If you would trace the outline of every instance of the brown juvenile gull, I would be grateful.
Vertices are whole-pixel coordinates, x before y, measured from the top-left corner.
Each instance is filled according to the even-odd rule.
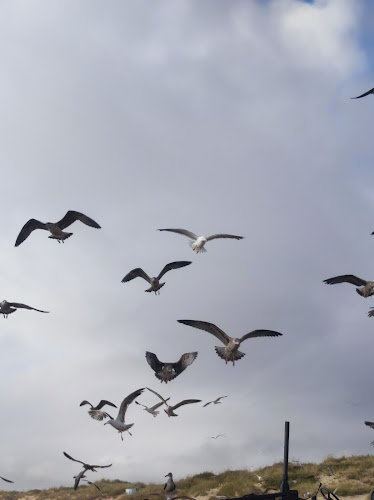
[[[89,401],[85,400],[80,403],[80,406],[87,405],[87,404],[91,406],[91,408],[88,412],[88,413],[93,419],[101,421],[109,416],[108,415],[107,413],[101,410],[102,406],[109,405],[115,408],[117,408],[118,407],[114,404],[110,402],[105,400],[101,400],[97,406],[95,408]]]
[[[230,360],[235,366],[235,361],[240,359],[246,354],[238,350],[241,343],[248,338],[275,336],[281,336],[282,334],[278,332],[270,330],[255,330],[242,336],[241,338],[232,338],[215,325],[204,321],[186,320],[179,320],[177,322],[190,326],[209,332],[225,344],[225,347],[221,347],[215,346],[215,349],[218,356],[225,360],[226,364]]]
[[[350,98],[352,99],[356,99],[364,97],[370,94],[374,94],[374,88],[373,88],[368,91],[358,96]]]
[[[205,407],[212,403],[216,405],[217,404],[221,404],[221,401],[220,400],[229,396],[221,396],[223,397],[218,397],[218,398],[203,405],[203,407]]]
[[[14,313],[18,308],[22,308],[32,310],[43,313],[50,313],[47,311],[45,311],[34,308],[25,304],[12,302],[8,302],[4,300],[0,302],[0,313],[3,314],[4,318],[7,318],[9,314]]]
[[[332,284],[345,283],[343,282],[350,283],[361,288],[356,288],[356,292],[363,297],[368,297],[374,295],[374,281],[367,281],[353,275],[343,275],[324,280],[324,283],[332,285]]]
[[[55,223],[48,222],[44,223],[35,219],[31,219],[24,225],[19,234],[16,241],[15,246],[19,246],[31,233],[33,231],[37,229],[41,229],[49,231],[52,235],[48,238],[55,239],[60,243],[72,235],[74,233],[64,232],[63,230],[78,220],[87,225],[94,228],[102,228],[99,224],[92,219],[79,212],[69,210],[61,220]]]
[[[201,400],[193,399],[184,400],[173,406],[169,406],[167,403],[167,400],[166,400],[159,394],[155,391],[149,388],[147,388],[148,390],[152,392],[160,398],[165,404],[167,408],[166,410],[164,409],[165,413],[170,417],[171,416],[179,416],[173,411],[175,410],[181,406],[188,404],[196,403],[201,402]]]
[[[193,262],[187,261],[178,261],[167,264],[162,270],[157,277],[150,277],[140,268],[136,268],[129,272],[121,281],[123,283],[130,281],[138,277],[145,279],[151,286],[150,288],[145,290],[147,292],[152,292],[160,294],[159,290],[164,286],[165,282],[160,283],[161,278],[169,271],[175,269],[181,268],[189,265]]]
[[[14,483],[14,481],[9,480],[1,476],[0,475],[0,479],[2,479],[2,480],[10,483]]]
[[[187,230],[183,229],[158,229],[158,231],[167,231],[177,233],[186,236],[191,239],[190,244],[193,251],[196,251],[196,253],[202,252],[202,253],[207,251],[204,247],[205,243],[214,239],[228,238],[240,240],[244,238],[243,236],[239,236],[227,234],[215,234],[208,237],[199,236]]]
[[[162,400],[161,402],[156,404],[151,407],[147,407],[147,406],[137,402],[136,400],[135,403],[139,405],[144,407],[144,410],[151,414],[155,417],[159,414],[159,411],[156,411],[158,408],[164,404],[164,403]],[[166,399],[167,402],[170,398],[170,397]]]
[[[173,475],[170,471],[169,473],[164,476],[169,478],[168,479],[166,483],[164,485],[164,491],[167,493],[169,493],[175,490],[176,489],[176,485],[173,480]]]
[[[84,472],[88,470],[95,472],[97,472],[96,469],[97,468],[107,468],[112,466],[112,464],[106,465],[105,466],[99,465],[91,465],[83,462],[79,460],[75,459],[69,455],[65,452],[62,453],[67,457],[67,458],[71,460],[82,464],[83,466],[83,470]]]
[[[180,357],[179,361],[172,363],[167,363],[159,361],[155,354],[147,351],[146,354],[146,358],[149,365],[154,371],[157,378],[162,382],[166,383],[174,379],[188,367],[196,358],[198,354],[197,352],[185,353]]]
[[[108,413],[109,420],[103,425],[109,424],[113,427],[118,430],[121,435],[121,439],[123,442],[123,437],[122,433],[126,431],[134,425],[133,423],[129,424],[125,424],[124,420],[126,411],[128,407],[144,390],[144,388],[135,391],[123,399],[117,416],[114,420]]]

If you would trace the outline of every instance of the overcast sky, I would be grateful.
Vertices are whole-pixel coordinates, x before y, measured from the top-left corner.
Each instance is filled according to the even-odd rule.
[[[1,274],[2,298],[50,311],[48,315],[22,309],[0,322],[1,424],[0,475],[13,480],[15,485],[1,484],[2,489],[26,489],[70,485],[81,467],[63,457],[64,451],[85,462],[114,465],[93,477],[161,483],[170,470],[177,480],[191,473],[263,466],[282,459],[284,420],[291,422],[290,458],[317,462],[329,455],[372,454],[373,432],[363,422],[374,419],[373,384],[374,319],[365,315],[374,301],[359,296],[352,285],[325,286],[322,280],[344,273],[374,280],[374,200],[373,141],[374,97],[349,100],[373,87],[374,7],[361,0],[230,0],[94,1],[8,0],[0,5],[0,48]],[[127,394],[147,385],[176,403],[183,398],[199,398],[203,403],[182,407],[177,418],[153,417],[133,403],[125,419],[136,424],[122,442],[114,428],[92,420],[79,402],[107,399],[118,405]],[[218,357],[213,348],[220,343],[211,334],[177,323],[178,318],[213,322],[235,338],[259,327],[283,332],[283,337],[247,340],[240,348],[247,355],[233,366]],[[99,231],[77,222],[70,228],[74,235],[61,246],[43,231],[36,231],[17,249],[14,241],[26,220],[57,221],[69,210],[82,211],[103,226]],[[148,349],[164,361],[176,361],[183,352],[199,351],[196,361],[171,384],[160,384],[144,358]],[[160,296],[144,293],[148,283],[140,279],[122,285],[121,278],[136,266],[155,276],[167,262],[190,259],[193,265],[167,274]],[[205,236],[222,231],[245,236],[244,240],[218,240],[207,243],[207,254],[194,254],[183,236],[155,230],[178,226]],[[157,398],[147,390],[138,398],[144,405],[156,404]],[[221,405],[202,407],[204,402],[228,394]],[[223,439],[209,438],[223,432]]]

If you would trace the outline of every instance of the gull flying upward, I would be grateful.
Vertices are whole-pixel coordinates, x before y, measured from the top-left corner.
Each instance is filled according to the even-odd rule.
[[[93,419],[101,421],[109,416],[108,415],[107,413],[101,410],[102,406],[109,405],[115,408],[117,408],[118,407],[114,404],[110,402],[105,400],[101,400],[97,406],[95,408],[89,401],[85,400],[80,403],[80,406],[89,405],[91,406],[91,408],[88,412],[88,413]]]
[[[159,411],[156,411],[158,408],[164,404],[164,401],[160,401],[162,402],[156,404],[151,407],[147,407],[147,406],[137,402],[136,400],[135,403],[139,405],[144,407],[144,410],[151,414],[155,417],[159,414]],[[171,398],[167,398],[166,401],[167,401]]]
[[[374,281],[367,281],[353,275],[343,275],[324,280],[324,283],[331,285],[341,283],[347,282],[345,283],[350,283],[361,288],[356,288],[356,292],[363,297],[368,297],[374,295]]]
[[[202,252],[206,252],[204,246],[206,242],[216,239],[227,238],[240,240],[245,237],[227,234],[215,234],[208,237],[207,238],[203,236],[199,236],[187,230],[183,229],[158,229],[158,231],[167,231],[172,232],[186,236],[191,239],[190,244],[193,251],[196,251],[196,253]]]
[[[186,353],[182,355],[178,361],[174,363],[167,363],[159,361],[155,354],[147,351],[146,354],[146,358],[149,365],[154,371],[157,378],[162,382],[166,383],[174,379],[188,367],[196,358],[198,354],[197,352]]]
[[[124,399],[121,404],[117,417],[114,419],[108,415],[109,419],[104,425],[110,424],[113,427],[118,430],[121,435],[121,439],[123,442],[123,437],[122,433],[126,431],[134,425],[133,423],[129,424],[125,424],[124,420],[125,418],[126,411],[128,407],[144,390],[144,388],[135,391],[126,397]]]
[[[8,302],[4,300],[0,302],[0,313],[3,314],[4,318],[7,318],[9,314],[14,313],[18,308],[22,308],[32,310],[43,313],[48,313],[48,311],[46,311],[40,310],[24,304],[12,302]]]
[[[221,401],[220,400],[227,397],[228,396],[221,396],[223,397],[218,397],[218,398],[203,405],[203,407],[205,407],[212,403],[216,405],[217,404],[221,404]]]
[[[82,464],[83,466],[83,472],[88,471],[86,470],[92,471],[97,473],[96,468],[107,468],[112,466],[112,464],[106,465],[105,466],[99,465],[91,465],[83,462],[79,460],[75,459],[69,455],[65,452],[62,453],[67,457],[67,458],[71,460]]]
[[[35,219],[31,219],[24,225],[19,234],[16,241],[15,246],[19,246],[31,233],[33,231],[37,229],[41,229],[49,231],[52,235],[48,238],[55,239],[60,243],[72,235],[74,233],[64,232],[63,230],[78,220],[91,227],[99,229],[100,225],[92,219],[79,212],[69,210],[61,220],[55,223],[47,222],[46,224]]]
[[[166,410],[164,409],[165,413],[170,417],[171,416],[179,416],[173,411],[183,405],[201,402],[201,400],[193,399],[184,400],[173,406],[169,406],[167,403],[167,400],[166,400],[159,394],[155,391],[149,388],[147,388],[148,390],[152,392],[160,398],[165,404],[167,408]]]
[[[368,91],[358,96],[350,98],[352,99],[356,99],[364,97],[370,94],[374,94],[374,88],[373,88]]]
[[[167,264],[162,270],[157,277],[150,277],[140,268],[136,268],[129,272],[121,281],[123,283],[133,280],[135,278],[140,277],[146,280],[151,286],[150,288],[145,290],[147,292],[152,292],[160,294],[159,290],[164,286],[165,282],[160,283],[161,278],[169,271],[175,269],[181,268],[189,265],[193,262],[187,261],[178,261]]]
[[[255,330],[242,336],[241,338],[232,338],[215,325],[204,321],[186,320],[179,320],[177,322],[190,326],[209,332],[225,344],[225,347],[220,347],[216,346],[215,349],[218,356],[225,360],[226,364],[230,360],[235,366],[235,361],[240,359],[246,354],[238,350],[241,343],[248,338],[275,336],[281,336],[282,334],[278,332],[270,330]]]

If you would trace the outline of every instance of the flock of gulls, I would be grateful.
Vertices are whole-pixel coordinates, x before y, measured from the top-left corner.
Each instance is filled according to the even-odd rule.
[[[90,405],[88,413],[90,417],[98,421],[106,420],[104,426],[108,424],[117,430],[123,441],[123,433],[128,432],[131,436],[130,429],[135,423],[125,423],[125,417],[129,405],[134,402],[155,418],[160,413],[157,409],[163,408],[168,417],[175,417],[179,415],[174,411],[186,405],[201,403],[201,399],[189,399],[183,400],[173,405],[169,404],[170,397],[164,397],[151,388],[141,388],[132,392],[122,400],[115,419],[103,408],[107,406],[118,409],[115,404],[106,400],[101,400],[95,407],[87,400],[81,401],[80,406]],[[217,338],[223,345],[215,346],[216,354],[227,363],[232,361],[232,364],[244,357],[245,353],[240,351],[239,347],[245,340],[258,337],[277,337],[283,335],[279,332],[263,329],[257,329],[243,335],[239,338],[230,336],[213,323],[198,320],[180,319],[179,323],[207,332]],[[42,222],[36,219],[29,219],[21,230],[15,242],[16,247],[22,244],[31,234],[34,230],[41,229],[50,232],[48,238],[57,240],[58,244],[63,242],[74,234],[65,230],[75,222],[79,221],[92,228],[100,229],[100,225],[96,221],[80,212],[69,210],[62,219],[57,222]],[[159,360],[156,354],[147,351],[145,355],[147,363],[154,372],[156,378],[166,384],[176,378],[197,359],[198,352],[183,353],[177,362],[164,362]],[[167,272],[191,265],[192,261],[175,261],[166,265],[156,277],[151,277],[141,268],[136,268],[128,272],[121,282],[126,283],[136,278],[142,278],[151,286],[144,291],[160,294],[160,290],[166,283],[160,281]],[[164,228],[157,231],[165,231],[182,235],[188,237],[191,248],[197,254],[206,252],[205,244],[216,239],[229,239],[242,240],[243,236],[222,233],[209,236],[200,236],[188,230],[179,228]],[[342,275],[324,280],[326,284],[350,283],[356,286],[356,290],[359,295],[366,298],[374,295],[374,281],[367,281],[354,275]],[[74,476],[74,489],[77,489],[81,481],[100,489],[95,483],[87,480],[85,474],[89,472],[95,472],[99,468],[107,468],[113,465],[91,465],[72,457],[64,450],[63,455],[70,460],[81,464],[84,468]],[[45,313],[49,312],[25,304],[3,300],[0,304],[0,312],[5,318],[19,309],[25,309]],[[150,406],[140,403],[136,399],[143,394],[146,389],[157,398],[157,402]],[[173,480],[173,476],[171,472],[165,475],[168,479],[164,486],[165,495],[176,490],[176,486]],[[229,396],[221,396],[201,406],[221,404],[223,399]],[[374,88],[354,98],[358,99],[374,93]],[[374,422],[365,421],[365,425],[374,429]],[[370,317],[374,316],[374,307],[367,313]],[[1,476],[1,480],[11,483],[14,482]],[[225,434],[219,434],[210,438],[217,439]],[[174,497],[174,500],[181,498],[190,498],[184,496]]]
[[[118,432],[123,442],[123,433],[127,432],[132,435],[130,431],[134,424],[126,421],[126,412],[133,401],[153,417],[157,417],[162,409],[168,417],[178,417],[176,411],[187,405],[196,405],[202,403],[201,399],[187,399],[177,402],[170,402],[170,397],[163,395],[151,388],[144,387],[133,391],[123,399],[118,409],[117,405],[110,401],[103,399],[95,406],[87,400],[81,401],[80,406],[89,406],[88,414],[92,419],[110,426]],[[215,347],[216,354],[227,363],[232,362],[232,366],[246,354],[238,349],[245,340],[258,337],[277,337],[283,335],[279,332],[263,329],[254,330],[238,338],[230,336],[213,323],[187,319],[180,319],[179,323],[210,333],[219,340],[220,345]],[[16,247],[22,244],[31,234],[34,230],[41,229],[50,232],[48,238],[56,240],[60,243],[64,243],[66,239],[71,237],[73,233],[65,230],[75,222],[79,221],[92,228],[100,229],[100,225],[91,218],[82,213],[69,210],[59,222],[42,222],[36,219],[30,219],[22,228],[15,242]],[[183,353],[178,360],[173,362],[160,361],[157,354],[147,351],[145,355],[146,361],[157,379],[162,383],[170,383],[190,366],[197,359],[198,351]],[[192,265],[192,261],[176,261],[166,264],[157,276],[151,278],[141,267],[133,269],[126,274],[121,282],[126,283],[136,278],[142,278],[151,286],[144,291],[153,292],[158,295],[165,282],[161,281],[167,272]],[[222,233],[209,236],[199,236],[187,230],[178,228],[167,228],[157,230],[179,234],[187,237],[193,251],[197,254],[206,252],[205,245],[209,242],[218,239],[227,239],[242,240],[243,236]],[[64,451],[64,456],[70,460],[81,464],[84,468],[74,476],[74,489],[78,489],[79,483],[84,482],[99,489],[96,484],[87,480],[85,475],[89,472],[94,472],[99,468],[107,468],[113,465],[91,465],[76,459]],[[6,318],[18,309],[26,309],[44,313],[49,312],[24,304],[3,300],[0,304],[0,312]],[[172,492],[176,489],[172,473],[167,473],[168,479],[164,486],[164,494]],[[221,404],[223,399],[229,397],[225,394],[205,403],[199,407]],[[153,400],[147,405],[136,400],[143,394],[148,394]],[[225,437],[222,433],[209,438],[214,439]],[[115,417],[110,415],[116,408],[119,412]],[[0,476],[5,481],[11,481]]]

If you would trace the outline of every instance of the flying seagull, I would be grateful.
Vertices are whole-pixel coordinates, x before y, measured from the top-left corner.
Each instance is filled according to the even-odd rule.
[[[173,480],[173,475],[170,471],[169,473],[164,476],[169,478],[168,479],[166,483],[164,485],[164,491],[167,493],[169,493],[175,490],[176,489],[176,485]]]
[[[101,490],[96,484],[92,482],[87,480],[88,479],[84,479],[82,480],[86,482],[90,485],[92,485],[96,487],[100,492]]]
[[[203,405],[203,407],[205,407],[212,403],[216,405],[217,404],[221,404],[221,401],[220,400],[227,397],[228,396],[221,396],[223,397],[218,397],[218,398]]]
[[[193,262],[187,261],[178,261],[167,264],[162,270],[157,277],[150,277],[140,268],[136,268],[129,272],[121,281],[123,283],[133,280],[135,278],[140,277],[146,280],[151,286],[150,288],[145,290],[147,292],[152,292],[160,294],[159,290],[164,286],[165,282],[160,283],[161,278],[169,271],[175,269],[181,268],[191,264]]]
[[[225,434],[219,434],[215,436],[211,436],[212,439],[217,439],[217,438],[225,436]]]
[[[357,277],[353,275],[343,275],[324,280],[324,283],[332,285],[332,284],[345,283],[343,282],[350,283],[361,288],[356,288],[356,292],[363,297],[368,297],[374,295],[374,281],[367,281]]]
[[[41,229],[49,231],[52,235],[48,238],[55,239],[60,243],[72,235],[74,233],[64,232],[63,230],[78,220],[91,227],[99,229],[101,226],[96,222],[94,220],[79,212],[69,210],[61,220],[55,223],[47,222],[46,224],[35,219],[31,219],[24,225],[19,234],[15,243],[16,248],[31,234],[31,232],[37,229]]]
[[[173,406],[169,406],[167,403],[167,400],[166,400],[159,394],[155,391],[149,388],[146,388],[149,390],[159,397],[165,404],[167,408],[166,410],[164,409],[165,413],[170,417],[171,416],[179,416],[173,411],[175,410],[181,406],[188,404],[196,403],[201,402],[201,400],[193,399],[184,400]]]
[[[109,424],[113,427],[118,430],[121,435],[121,439],[123,442],[123,437],[122,433],[126,431],[134,425],[133,423],[129,424],[125,424],[124,420],[126,411],[128,407],[144,390],[144,387],[136,391],[125,397],[121,404],[117,417],[114,419],[108,415],[109,419],[104,425]]]
[[[370,89],[370,90],[366,92],[361,95],[354,97],[350,98],[352,99],[356,99],[364,97],[370,94],[374,94],[374,88]]]
[[[74,490],[77,490],[79,483],[81,479],[87,477],[84,475],[86,471],[84,470],[82,470],[78,475],[74,476],[75,481],[74,486]]]
[[[177,233],[186,236],[192,240],[189,242],[191,247],[193,251],[196,251],[196,253],[202,252],[206,252],[206,249],[204,247],[205,243],[214,239],[227,238],[235,239],[240,240],[245,237],[227,234],[215,234],[208,237],[207,238],[203,236],[199,236],[187,230],[183,229],[158,229],[158,231],[167,231]]]
[[[12,302],[8,302],[4,300],[0,302],[0,313],[4,315],[2,317],[7,318],[9,314],[14,313],[18,308],[22,308],[26,309],[33,310],[43,313],[48,313],[48,311],[46,311],[40,310],[24,304]]]
[[[178,361],[174,363],[165,363],[158,360],[157,356],[153,353],[146,351],[146,358],[149,365],[154,371],[157,378],[162,382],[166,383],[174,379],[188,367],[196,358],[198,354],[197,352],[186,353],[182,355]]]
[[[99,465],[91,465],[83,462],[79,460],[75,459],[69,455],[65,452],[62,453],[67,457],[67,458],[71,460],[82,464],[83,466],[83,472],[88,471],[86,470],[92,471],[97,473],[96,468],[107,468],[112,466],[112,464],[106,465],[105,466]]]
[[[147,407],[147,406],[137,402],[136,400],[135,403],[139,405],[144,407],[144,410],[151,414],[155,417],[159,414],[159,411],[156,411],[158,408],[164,404],[164,403],[162,400],[161,402],[156,404],[151,407]],[[167,398],[166,401],[167,401],[171,398]]]
[[[281,336],[282,334],[278,332],[270,330],[255,330],[242,336],[241,338],[232,338],[215,325],[204,321],[186,320],[179,320],[177,322],[190,326],[209,332],[225,344],[225,347],[221,347],[215,346],[215,349],[218,356],[225,360],[226,364],[230,360],[235,366],[235,361],[240,359],[246,354],[238,350],[241,343],[248,338],[275,336]]]
[[[109,405],[115,408],[117,408],[118,407],[114,404],[110,402],[105,400],[101,400],[97,406],[95,408],[89,401],[85,400],[80,403],[80,406],[89,405],[91,406],[91,408],[88,412],[88,413],[93,419],[101,421],[109,416],[108,415],[107,413],[101,410],[102,406]]]
[[[9,480],[1,476],[0,475],[0,479],[2,479],[2,480],[10,483],[14,483],[14,481]]]

